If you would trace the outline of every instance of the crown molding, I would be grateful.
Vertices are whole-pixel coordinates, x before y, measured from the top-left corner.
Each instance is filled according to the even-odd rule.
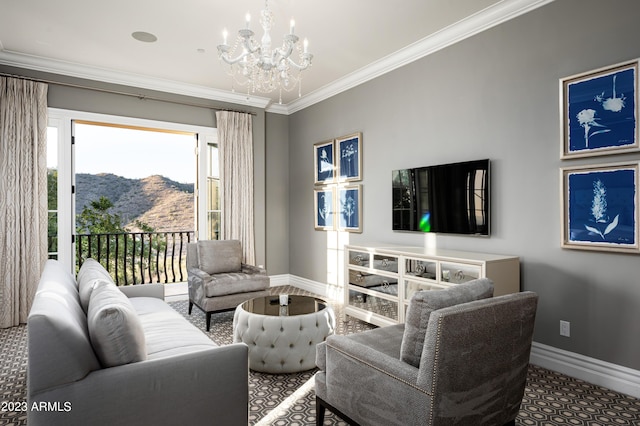
[[[294,113],[387,73],[445,48],[479,33],[550,3],[556,0],[503,0],[408,46],[396,52],[370,64],[346,76],[308,94],[292,102],[287,105],[288,114]]]
[[[273,101],[269,98],[259,97],[216,89],[169,80],[150,77],[142,75],[111,70],[35,56],[6,51],[0,51],[0,64],[9,66],[86,79],[103,82],[159,91],[169,93],[243,105],[264,109]]]
[[[106,69],[16,53],[0,49],[0,64],[86,79],[141,88],[265,109],[266,112],[289,115],[327,99],[454,44],[467,38],[555,1],[556,0],[502,0],[495,4],[379,60],[372,63],[300,98],[286,105],[274,103],[269,98],[259,97],[173,81],[149,77],[137,74],[118,72]]]

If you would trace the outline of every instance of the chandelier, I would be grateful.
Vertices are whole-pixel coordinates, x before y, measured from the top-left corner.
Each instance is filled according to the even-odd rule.
[[[254,32],[249,29],[251,18],[248,12],[246,16],[246,28],[238,30],[238,37],[233,45],[227,45],[227,30],[223,31],[223,44],[217,46],[219,59],[228,65],[228,73],[232,78],[232,90],[235,91],[235,85],[247,86],[247,94],[256,92],[269,93],[279,90],[279,103],[282,103],[282,91],[290,92],[298,86],[298,96],[302,95],[301,88],[302,72],[310,67],[313,55],[308,52],[308,42],[306,38],[301,49],[299,42],[299,37],[294,34],[295,22],[291,20],[289,34],[286,34],[281,47],[273,48],[270,32],[274,20],[272,11],[265,0],[265,9],[260,12],[260,21],[263,31],[263,35],[260,43],[254,37]],[[294,57],[297,56],[297,62]]]

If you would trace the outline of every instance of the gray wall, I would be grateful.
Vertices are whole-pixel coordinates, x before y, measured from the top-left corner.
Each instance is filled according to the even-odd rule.
[[[289,139],[290,273],[324,283],[334,258],[326,234],[313,229],[313,143],[359,131],[363,132],[364,232],[347,236],[352,243],[372,241],[424,245],[424,235],[391,231],[391,171],[400,168],[486,158],[492,160],[492,236],[487,238],[438,235],[437,247],[507,254],[521,255],[522,290],[534,290],[540,297],[535,336],[537,342],[640,370],[640,256],[560,249],[560,166],[639,159],[640,155],[621,155],[585,160],[559,161],[559,79],[640,56],[640,3],[636,0],[559,0],[292,115],[289,119]],[[559,336],[559,320],[571,321],[571,338]]]
[[[266,259],[270,275],[289,274],[289,207],[288,189],[289,185],[289,151],[288,128],[289,116],[273,114],[266,113],[266,180],[268,184],[266,190]]]

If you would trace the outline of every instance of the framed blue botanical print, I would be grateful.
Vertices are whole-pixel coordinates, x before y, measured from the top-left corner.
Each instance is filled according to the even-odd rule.
[[[337,167],[337,173],[338,181],[344,182],[353,181],[358,181],[362,179],[362,133],[356,133],[336,139]]]
[[[362,232],[362,184],[356,185],[349,185],[338,188],[337,200],[338,214],[337,222],[338,222],[338,231],[344,231],[360,233]]]
[[[316,188],[314,191],[314,215],[315,219],[314,228],[317,230],[326,230],[328,231],[335,230],[335,186],[330,187]]]
[[[314,184],[324,184],[333,182],[335,178],[335,163],[334,140],[323,142],[314,144]]]
[[[638,60],[628,62],[562,79],[560,87],[561,93],[562,150],[561,155],[562,159],[636,151],[639,149],[638,134]]]
[[[633,253],[640,253],[638,238],[638,162],[573,167],[561,169],[563,203],[563,228],[562,247],[591,250],[600,250]]]

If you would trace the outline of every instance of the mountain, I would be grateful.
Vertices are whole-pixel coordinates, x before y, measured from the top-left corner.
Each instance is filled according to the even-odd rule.
[[[143,179],[131,179],[109,174],[76,174],[76,214],[80,214],[90,202],[98,199],[102,196],[106,197],[115,205],[109,210],[113,214],[118,214],[127,228],[133,231],[140,230],[135,224],[138,220],[150,226],[157,232],[172,231],[188,231],[194,229],[194,185],[179,183],[165,177],[157,175],[150,176]]]

